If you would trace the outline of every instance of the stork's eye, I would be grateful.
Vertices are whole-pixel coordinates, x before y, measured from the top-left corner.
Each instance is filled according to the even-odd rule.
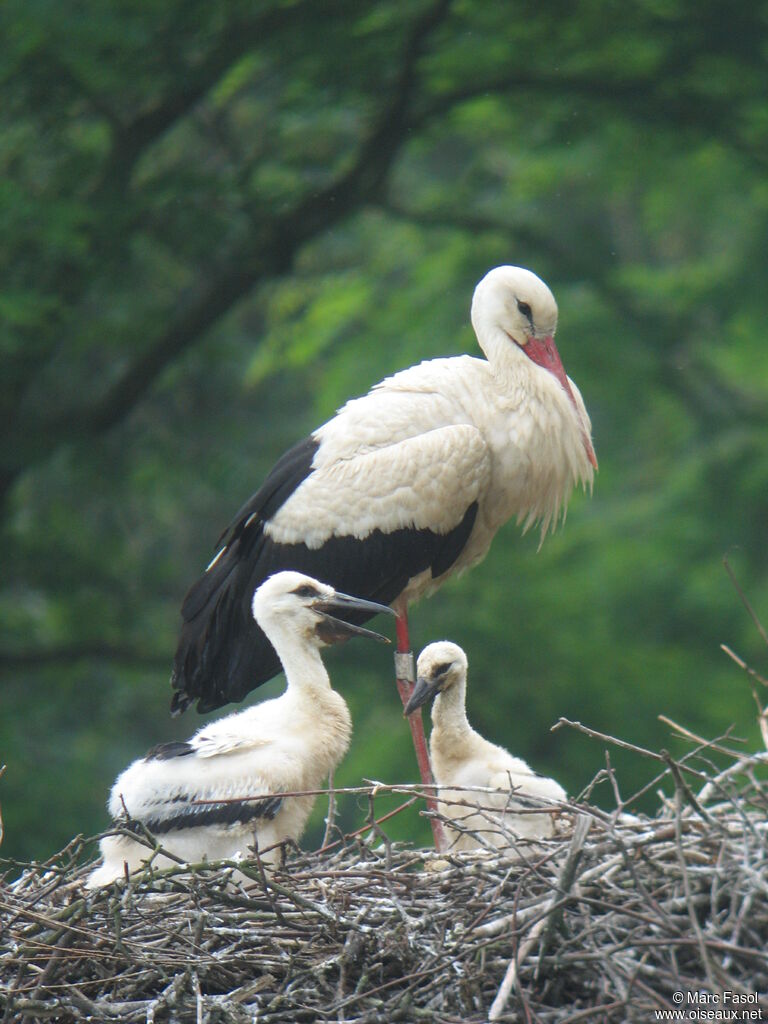
[[[532,313],[531,306],[526,302],[520,301],[522,300],[517,300],[517,307],[519,312],[523,315],[530,320],[532,319]]]
[[[296,596],[303,598],[310,598],[320,596],[320,594],[318,590],[310,585],[304,584],[296,588],[293,592]]]
[[[442,663],[434,667],[433,674],[436,677],[441,677],[445,675],[449,670],[452,666],[452,663]]]

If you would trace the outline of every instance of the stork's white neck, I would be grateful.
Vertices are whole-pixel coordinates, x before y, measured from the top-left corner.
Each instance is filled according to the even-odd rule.
[[[521,399],[537,389],[537,382],[545,382],[544,387],[548,385],[551,374],[532,362],[524,352],[510,337],[504,330],[495,324],[481,319],[475,327],[479,345],[486,357],[493,376],[504,394],[514,398],[519,394]],[[553,382],[560,388],[559,383],[552,378]]]
[[[331,688],[330,679],[320,655],[319,643],[315,637],[308,638],[296,636],[295,627],[283,628],[279,622],[269,622],[264,630],[280,659],[286,678],[288,690],[298,692],[327,691]]]
[[[432,708],[432,720],[436,729],[454,734],[466,734],[472,730],[466,715],[466,680],[465,676],[436,696]]]

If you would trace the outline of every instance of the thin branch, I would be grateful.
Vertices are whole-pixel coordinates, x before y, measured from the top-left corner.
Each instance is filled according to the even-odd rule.
[[[335,827],[336,800],[334,786],[334,774],[333,769],[329,772],[328,783],[328,808],[325,823],[325,829],[323,838],[321,844],[321,848],[325,847],[329,844],[331,832]]]
[[[586,735],[591,738],[600,740],[650,759],[663,762],[664,758],[658,753],[584,726],[580,721],[573,721],[562,717],[550,729],[551,733],[565,726],[570,727]]]
[[[723,565],[743,605],[747,611],[766,645],[768,646],[768,635],[755,611],[737,580],[734,572],[730,565],[727,556],[723,556]]]
[[[752,668],[727,645],[721,642],[720,648],[743,670],[751,677],[757,680],[764,686],[768,686],[768,682],[765,678]]]
[[[715,741],[709,741],[688,729],[680,725],[663,714],[657,715],[658,720],[672,728],[680,735],[701,745],[703,748],[710,749],[734,758],[740,758],[743,756],[741,752],[723,746]]]
[[[696,798],[690,788],[685,782],[682,777],[679,764],[672,758],[670,753],[663,748],[660,752],[665,762],[668,766],[674,778],[677,793],[684,795],[686,800],[693,809],[709,824],[714,827],[720,827],[719,825],[703,807]]]

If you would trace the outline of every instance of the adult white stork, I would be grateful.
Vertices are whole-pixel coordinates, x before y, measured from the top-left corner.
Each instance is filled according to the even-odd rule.
[[[363,397],[349,401],[336,415],[285,454],[222,536],[219,553],[187,594],[182,609],[183,624],[174,663],[172,711],[181,712],[194,700],[202,712],[239,699],[276,673],[280,664],[266,637],[250,620],[250,596],[263,579],[279,569],[292,568],[329,581],[339,588],[394,607],[398,614],[398,650],[408,651],[406,606],[484,557],[498,528],[512,516],[527,527],[539,521],[543,534],[557,522],[576,483],[591,487],[596,460],[590,437],[591,425],[578,389],[566,375],[554,342],[558,307],[548,287],[527,269],[505,266],[491,270],[475,289],[470,318],[486,359],[463,356],[427,361],[388,377]],[[410,718],[424,782],[429,776],[420,715]],[[411,690],[400,667],[398,685],[404,704]]]
[[[557,781],[535,774],[526,762],[480,736],[470,725],[466,713],[467,657],[456,643],[441,641],[429,645],[418,655],[417,680],[405,713],[410,714],[432,699],[432,731],[430,737],[430,755],[439,797],[438,811],[456,825],[449,838],[451,849],[464,850],[487,846],[514,847],[516,839],[550,838],[555,832],[551,810],[567,795]],[[496,792],[480,793],[463,787],[489,789]]]
[[[351,720],[345,700],[332,688],[320,656],[320,647],[359,635],[387,642],[385,637],[331,615],[372,614],[390,609],[370,602],[349,597],[305,575],[284,570],[260,585],[252,601],[253,615],[275,649],[285,671],[287,687],[283,695],[206,725],[187,742],[165,742],[131,765],[115,781],[107,807],[116,823],[138,821],[159,839],[164,848],[187,863],[244,856],[256,837],[261,850],[289,839],[297,840],[303,831],[315,797],[282,795],[317,789],[345,754],[351,735]],[[151,854],[147,846],[123,834],[101,839],[102,864],[90,874],[88,887],[105,885],[140,867]],[[172,861],[160,856],[157,866],[168,866]],[[241,799],[249,794],[260,799]]]

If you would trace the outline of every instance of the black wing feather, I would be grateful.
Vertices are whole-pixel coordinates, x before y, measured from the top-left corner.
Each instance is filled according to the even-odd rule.
[[[195,748],[187,741],[167,741],[159,744],[151,748],[144,757],[144,761],[157,760],[169,760],[178,757],[189,756],[195,752]]]
[[[240,509],[231,523],[220,537],[217,546],[226,546],[241,535],[246,525],[254,516],[265,522],[279,509],[298,486],[311,472],[313,459],[319,447],[319,442],[311,435],[296,444],[280,457],[259,489]]]
[[[263,524],[271,517],[311,472],[312,461],[320,444],[311,436],[293,446],[276,463],[262,486],[241,508],[233,520],[220,537],[217,544],[222,550],[206,572],[189,588],[182,605],[182,617],[186,622],[195,619],[225,585],[230,574],[242,559],[251,557],[253,544],[258,542]]]
[[[155,816],[148,817],[142,822],[147,829],[157,835],[188,828],[216,825],[222,826],[238,824],[244,824],[258,820],[273,820],[283,803],[283,796],[278,795],[252,801],[230,801],[226,803],[198,804],[191,804],[165,817]]]

